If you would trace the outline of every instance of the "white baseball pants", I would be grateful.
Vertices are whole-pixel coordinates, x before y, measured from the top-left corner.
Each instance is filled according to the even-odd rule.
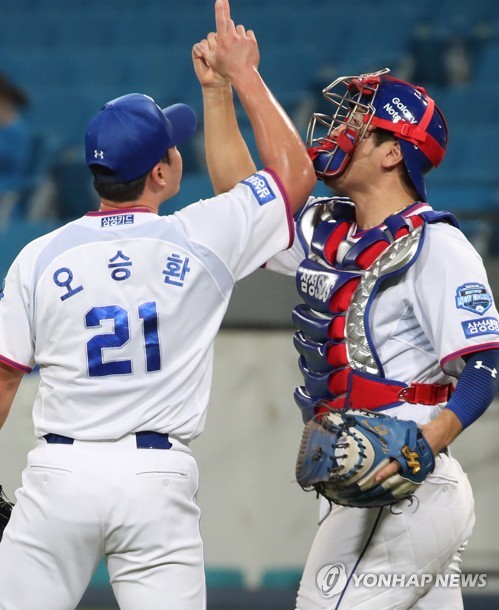
[[[329,515],[322,521],[314,541],[306,564],[297,598],[296,610],[416,610],[462,610],[463,605],[460,587],[436,587],[431,584],[436,582],[437,574],[460,573],[460,556],[474,525],[474,505],[472,491],[467,477],[457,461],[445,454],[438,454],[434,471],[417,492],[413,502],[403,501],[393,507],[362,509],[334,505]],[[417,575],[417,584],[426,581],[424,586],[363,586],[355,583],[352,572],[356,575],[366,574],[375,575]],[[320,581],[322,567],[336,565],[336,572],[345,568],[346,586],[332,596]],[[423,578],[423,573],[433,576]]]
[[[43,438],[29,454],[21,488],[16,493],[16,505],[0,546],[0,610],[74,610],[86,589],[101,556],[105,555],[113,589],[121,610],[204,610],[206,606],[203,548],[199,528],[200,511],[196,503],[198,472],[196,463],[186,446],[174,440],[172,449],[137,449],[134,434],[116,442],[76,442],[72,445],[48,445]]]

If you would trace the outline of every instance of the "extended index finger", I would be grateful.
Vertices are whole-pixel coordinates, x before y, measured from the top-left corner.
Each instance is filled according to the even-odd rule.
[[[218,33],[226,32],[231,18],[230,15],[230,8],[228,0],[216,0],[215,5],[215,17],[216,29]]]

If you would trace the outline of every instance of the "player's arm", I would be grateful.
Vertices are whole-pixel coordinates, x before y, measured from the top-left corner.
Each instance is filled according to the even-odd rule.
[[[216,72],[206,61],[204,56],[216,47],[216,33],[209,33],[207,38],[193,47],[193,60],[195,71],[202,88],[204,115],[204,137],[206,158],[208,170],[214,190],[217,195],[233,188],[236,184],[256,171],[256,167],[240,131],[236,116],[232,87],[229,81]]]
[[[2,427],[8,415],[15,396],[21,382],[24,373],[16,369],[6,365],[0,362],[0,428]]]
[[[435,454],[451,444],[460,433],[480,417],[488,409],[499,389],[499,344],[497,349],[488,349],[475,352],[465,357],[466,363],[455,389],[445,408],[434,420],[422,427],[425,436],[433,449]]]
[[[203,56],[206,63],[233,86],[251,122],[259,154],[265,167],[269,167],[276,171],[288,194],[291,209],[294,213],[304,204],[316,182],[313,166],[299,134],[292,122],[265,84],[258,71],[259,53],[257,42],[253,32],[240,25],[236,27],[230,16],[229,0],[216,0],[215,7],[216,33],[216,45],[212,48],[205,46],[198,49]],[[215,156],[217,151],[212,151]]]
[[[475,352],[465,357],[466,364],[461,374],[454,391],[446,406],[435,419],[421,427],[424,435],[435,455],[450,445],[462,431],[479,418],[488,409],[499,389],[499,345],[497,349],[487,349]],[[377,480],[383,480],[396,473],[400,468],[397,462],[394,462],[378,473]]]

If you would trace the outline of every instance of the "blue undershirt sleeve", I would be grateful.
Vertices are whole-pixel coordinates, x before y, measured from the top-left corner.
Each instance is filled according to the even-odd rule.
[[[466,358],[466,363],[455,389],[447,404],[446,408],[454,412],[460,421],[464,429],[470,425],[482,415],[490,405],[499,389],[499,349],[493,349],[476,352]]]

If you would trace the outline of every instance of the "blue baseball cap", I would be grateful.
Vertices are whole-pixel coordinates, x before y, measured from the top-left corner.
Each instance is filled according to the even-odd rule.
[[[177,104],[161,109],[152,98],[144,94],[132,93],[109,101],[90,121],[85,132],[85,146],[86,162],[90,169],[94,166],[105,167],[115,173],[111,176],[106,176],[103,181],[115,183],[126,183],[144,176],[163,158],[169,148],[182,144],[194,135],[197,127],[196,115],[190,107],[184,104]]]

